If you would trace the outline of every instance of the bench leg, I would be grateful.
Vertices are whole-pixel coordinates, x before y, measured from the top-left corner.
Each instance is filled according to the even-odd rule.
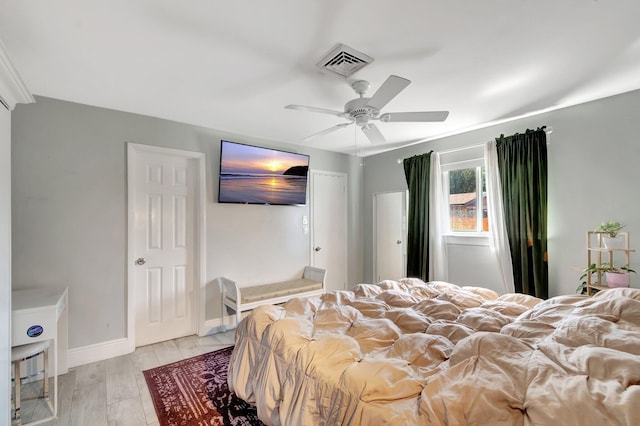
[[[222,299],[220,317],[220,323],[221,331],[224,332],[226,331],[225,320],[225,306],[224,299]]]
[[[20,426],[21,423],[21,411],[20,413],[21,405],[21,382],[20,367],[21,361],[15,361],[14,364],[15,386],[14,409],[14,417],[17,421]]]
[[[225,317],[226,307],[225,303],[226,293],[226,289],[224,285],[220,280],[219,282],[219,287],[221,299],[220,324],[220,328],[222,332],[226,332],[227,330],[225,322]]]
[[[43,396],[45,399],[49,398],[49,350],[48,348],[44,350],[43,359],[44,374],[43,389]]]

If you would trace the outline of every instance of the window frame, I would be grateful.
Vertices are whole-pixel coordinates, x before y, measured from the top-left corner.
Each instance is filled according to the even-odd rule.
[[[489,231],[483,231],[483,220],[481,199],[482,197],[482,168],[487,166],[484,157],[465,160],[457,161],[441,165],[443,191],[445,200],[447,200],[444,213],[446,217],[447,228],[444,233],[445,239],[448,243],[470,245],[489,245]],[[455,231],[451,229],[450,205],[448,202],[450,194],[450,172],[456,170],[468,169],[469,168],[476,168],[476,187],[477,199],[480,198],[480,205],[476,204],[476,231]]]

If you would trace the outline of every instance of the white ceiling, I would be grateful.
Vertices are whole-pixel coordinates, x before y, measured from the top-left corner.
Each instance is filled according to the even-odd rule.
[[[0,1],[0,38],[20,75],[33,94],[189,123],[239,134],[341,152],[367,154],[459,132],[514,117],[570,105],[640,88],[640,1],[636,0],[286,0],[180,1],[158,0],[40,0]],[[413,82],[382,110],[386,112],[450,110],[449,118],[443,123],[378,123],[389,144],[373,147],[355,125],[304,143],[302,138],[346,120],[328,115],[284,109],[286,104],[300,104],[338,110],[355,95],[349,83],[360,78],[372,82],[369,97],[391,73],[407,78]],[[315,65],[336,43],[343,43],[374,58],[374,62],[347,80],[319,70]]]

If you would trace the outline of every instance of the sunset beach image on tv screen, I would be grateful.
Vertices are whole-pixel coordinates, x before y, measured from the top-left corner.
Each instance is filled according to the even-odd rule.
[[[306,194],[309,157],[305,155],[226,141],[222,141],[221,153],[219,195],[218,200],[223,203],[238,203],[288,205],[306,204]]]

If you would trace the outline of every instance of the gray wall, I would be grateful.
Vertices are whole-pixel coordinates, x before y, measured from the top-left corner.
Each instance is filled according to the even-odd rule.
[[[406,184],[402,167],[396,160],[432,150],[441,151],[484,143],[502,134],[507,135],[545,125],[554,129],[548,137],[549,171],[549,243],[550,295],[574,293],[580,272],[575,269],[586,267],[585,233],[606,220],[616,220],[628,225],[624,230],[629,231],[632,248],[640,249],[640,202],[637,185],[640,180],[640,141],[637,136],[640,132],[640,90],[596,101],[408,147],[366,158],[364,174],[364,206],[371,205],[374,192],[405,190]],[[488,247],[468,246],[457,246],[450,249],[450,281],[467,285],[479,285],[494,288],[499,281],[498,269],[492,263]],[[366,281],[372,279],[373,263],[371,231],[373,227],[371,209],[364,209],[364,274]],[[631,267],[640,270],[638,253],[631,253]],[[632,286],[638,287],[639,277],[632,274]],[[478,258],[488,259],[486,265],[479,264]]]
[[[277,147],[311,154],[311,168],[346,173],[349,177],[349,283],[372,282],[372,193],[407,189],[401,166],[396,160],[431,150],[444,150],[483,143],[503,133],[510,134],[543,125],[552,126],[553,132],[549,137],[549,254],[551,295],[573,293],[586,257],[584,246],[585,232],[605,220],[617,220],[627,224],[633,247],[640,232],[640,202],[634,184],[640,181],[640,168],[636,166],[640,145],[635,136],[640,131],[640,90],[593,102],[397,150],[364,159],[224,133],[215,130],[143,116],[39,97],[36,104],[18,106],[13,114],[12,186],[13,214],[13,287],[21,288],[37,285],[68,285],[70,290],[70,349],[126,336],[126,164],[125,141],[204,152],[207,156],[207,280],[213,280],[225,268],[217,263],[224,247],[216,228],[234,215],[215,202],[220,139]],[[450,249],[450,282],[500,289],[497,270],[486,247],[458,245]],[[280,223],[282,235],[300,238],[300,223]],[[273,265],[260,272],[275,277],[292,273]],[[261,237],[243,231],[241,223],[236,225],[239,242]],[[248,277],[247,267],[228,274]],[[639,270],[638,255],[633,253],[631,266]],[[637,287],[638,277],[632,276],[632,285]]]
[[[126,214],[126,142],[132,142],[202,152],[206,154],[207,215],[206,219],[207,283],[222,275],[247,283],[290,278],[309,262],[309,255],[298,250],[310,248],[309,236],[303,234],[301,216],[309,214],[309,207],[285,206],[225,205],[217,203],[220,139],[280,148],[311,155],[311,169],[347,173],[349,181],[349,283],[362,281],[361,211],[362,171],[357,158],[350,156],[225,133],[211,129],[144,116],[40,97],[35,104],[17,106],[13,116],[12,188],[13,230],[13,288],[65,285],[69,287],[69,348],[75,348],[126,337]],[[212,317],[218,310],[208,309],[207,316]],[[216,297],[207,291],[208,302]],[[292,271],[293,264],[300,269]]]

